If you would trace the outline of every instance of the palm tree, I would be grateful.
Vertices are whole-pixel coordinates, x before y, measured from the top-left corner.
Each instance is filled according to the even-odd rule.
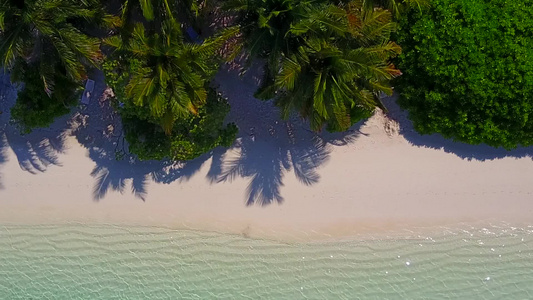
[[[151,118],[162,126],[167,135],[171,134],[172,128],[176,119],[186,116],[191,113],[195,114],[200,106],[205,103],[207,94],[206,87],[208,77],[214,74],[216,68],[213,59],[216,52],[228,37],[235,34],[236,28],[229,29],[212,38],[206,40],[201,44],[184,43],[179,23],[169,18],[162,23],[161,33],[148,34],[142,24],[136,24],[131,39],[125,48],[122,39],[117,35],[104,41],[116,49],[126,49],[135,60],[140,61],[140,65],[132,69],[125,90],[126,100],[137,106],[149,108]]]
[[[122,20],[124,24],[134,24],[133,16],[136,11],[140,11],[145,19],[148,21],[153,21],[156,17],[160,16],[164,16],[164,18],[173,18],[173,9],[172,5],[174,1],[164,0],[125,0],[122,6]]]
[[[243,36],[244,48],[252,58],[260,57],[264,58],[269,57],[279,57],[280,53],[289,51],[290,48],[294,48],[293,42],[287,35],[291,28],[291,25],[305,15],[305,11],[309,9],[312,1],[306,0],[229,0],[224,4],[223,8],[239,13],[239,17],[237,21],[240,25]]]
[[[268,98],[274,95],[268,95],[263,91],[264,87],[273,82],[272,74],[275,74],[278,69],[283,55],[288,55],[296,50],[302,42],[301,36],[288,35],[292,26],[307,15],[312,6],[325,1],[319,0],[230,0],[225,3],[223,7],[228,10],[238,13],[237,23],[241,26],[242,38],[240,46],[247,55],[249,64],[251,59],[259,58],[266,60],[264,71],[264,78],[262,82],[262,86],[256,95]]]
[[[96,1],[56,0],[3,0],[0,4],[0,56],[1,62],[5,68],[13,68],[16,62],[22,60],[28,64],[39,64],[38,68],[46,93],[50,96],[54,90],[56,72],[61,72],[74,82],[78,82],[86,76],[86,65],[96,66],[102,58],[102,54],[99,49],[100,43],[98,39],[89,37],[73,25],[72,20],[90,20],[97,17],[98,10],[92,9]]]
[[[390,94],[393,90],[387,85],[388,80],[400,73],[388,60],[400,52],[400,47],[387,39],[394,28],[390,12],[380,9],[365,11],[360,2],[354,1],[342,8],[333,5],[321,6],[313,9],[307,16],[291,27],[290,34],[301,37],[304,42],[296,51],[284,57],[278,72],[273,83],[264,90],[276,92],[275,104],[281,108],[283,118],[288,117],[291,111],[297,111],[302,117],[309,119],[312,130],[321,130],[326,123],[330,130],[339,131],[346,130],[356,121],[373,110],[376,106],[380,106],[379,97],[382,92]]]
[[[147,21],[163,20],[167,18],[174,18],[173,14],[178,6],[185,9],[197,12],[203,1],[199,0],[124,0],[122,7],[122,20],[124,24],[134,24],[133,16],[135,12],[140,12]]]
[[[122,37],[124,47],[126,47],[133,33],[136,24],[139,22],[145,23],[151,30],[160,31],[166,19],[174,20],[177,12],[179,10],[190,17],[192,13],[198,14],[203,0],[123,0],[121,12],[121,29],[120,33]],[[140,16],[144,17],[144,21],[141,17]]]

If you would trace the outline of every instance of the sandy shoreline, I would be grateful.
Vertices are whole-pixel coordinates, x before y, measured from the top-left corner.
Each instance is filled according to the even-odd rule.
[[[162,162],[115,161],[113,142],[120,142],[116,118],[110,117],[105,101],[94,100],[88,107],[58,121],[52,129],[36,131],[21,138],[7,121],[7,112],[0,115],[2,138],[0,164],[0,224],[44,224],[70,222],[81,223],[129,224],[220,231],[258,237],[263,236],[285,238],[341,237],[361,233],[467,223],[505,222],[521,225],[533,222],[532,147],[509,152],[482,146],[470,146],[451,142],[436,136],[420,136],[413,132],[405,116],[390,99],[386,100],[392,120],[380,113],[345,134],[312,134],[298,120],[280,121],[269,103],[253,99],[254,81],[251,75],[241,81],[236,72],[222,73],[217,77],[221,90],[229,98],[232,108],[229,119],[236,122],[242,131],[233,149],[216,149],[211,153],[189,163],[172,165]],[[15,93],[8,86],[4,77],[2,108],[3,112]],[[101,83],[97,88],[105,90]]]

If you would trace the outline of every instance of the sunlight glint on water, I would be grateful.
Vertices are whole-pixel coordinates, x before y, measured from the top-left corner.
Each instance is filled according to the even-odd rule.
[[[354,240],[350,241],[291,244],[249,239],[239,236],[158,228],[68,225],[64,226],[0,226],[0,299],[224,299],[357,299],[410,299],[433,298],[468,299],[533,299],[533,228],[497,228],[458,230],[454,232],[437,233],[431,237],[408,239]]]

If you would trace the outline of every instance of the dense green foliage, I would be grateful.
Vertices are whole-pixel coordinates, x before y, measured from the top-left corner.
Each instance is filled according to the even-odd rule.
[[[334,5],[327,2],[299,0],[295,1],[274,0],[256,1],[229,1],[229,7],[241,12],[240,17],[243,23],[244,49],[252,56],[265,57],[267,61],[263,85],[258,91],[257,96],[264,99],[274,98],[275,104],[281,108],[283,118],[288,117],[292,111],[296,111],[304,118],[308,119],[313,130],[321,130],[326,124],[329,131],[343,131],[362,118],[370,116],[376,106],[380,106],[379,97],[382,91],[391,95],[392,91],[387,82],[399,73],[388,61],[401,50],[397,45],[389,41],[390,34],[396,28],[389,11],[379,9],[365,10],[361,1],[352,1],[347,4]]]
[[[94,18],[97,10],[93,9],[94,1],[59,0],[25,0],[19,1],[12,0],[4,1],[0,7],[0,27],[1,31],[0,58],[5,67],[12,68],[19,57],[23,58],[29,64],[38,65],[38,70],[43,82],[47,94],[53,93],[55,84],[54,80],[56,71],[63,71],[72,81],[78,81],[84,78],[86,72],[85,63],[96,66],[102,57],[99,47],[100,43],[99,39],[90,37],[74,25],[76,20]],[[63,69],[58,70],[57,65]]]
[[[87,67],[100,67],[102,60],[107,83],[115,92],[114,105],[121,116],[130,151],[143,159],[191,159],[218,146],[229,146],[238,131],[234,124],[224,125],[224,119],[229,110],[229,104],[209,86],[223,59],[245,54],[249,67],[252,60],[264,62],[263,80],[255,95],[261,99],[273,101],[285,119],[294,112],[308,121],[312,130],[344,131],[356,122],[371,115],[376,107],[384,108],[380,101],[382,94],[392,94],[391,80],[395,79],[401,91],[400,104],[409,110],[416,129],[423,133],[440,133],[447,137],[475,144],[482,143],[509,148],[533,143],[533,63],[533,0],[433,0],[430,8],[427,0],[229,0],[221,2],[204,0],[123,0],[117,16],[108,15],[99,0],[0,0],[0,58],[4,67],[12,71],[12,80],[25,83],[11,112],[25,133],[33,128],[49,126],[54,118],[68,112],[78,98],[81,82],[86,79]],[[210,16],[205,10],[214,8],[231,12],[229,28],[187,43],[184,34],[187,27],[199,25],[194,15]],[[86,33],[102,26],[117,29],[92,37]],[[391,62],[401,53],[396,62],[402,74]],[[105,56],[100,49],[102,39],[105,44]]]
[[[172,135],[168,136],[159,126],[137,117],[139,108],[125,105],[120,111],[122,116],[130,152],[134,153],[142,160],[154,159],[159,160],[167,158],[175,160],[189,160],[197,157],[218,146],[230,147],[233,142],[238,130],[233,122],[224,127],[224,119],[229,111],[229,105],[226,100],[217,95],[215,91],[210,89],[207,96],[206,104],[199,108],[198,112],[179,119],[173,124]]]
[[[121,64],[114,60],[104,63],[104,70],[108,84],[116,91],[115,105],[118,109],[122,117],[130,152],[135,154],[142,160],[156,159],[158,160],[166,158],[184,160],[192,159],[218,146],[230,146],[234,139],[238,129],[233,123],[223,127],[224,118],[229,111],[229,106],[226,100],[217,95],[213,89],[207,89],[206,103],[199,108],[196,114],[188,114],[176,120],[172,126],[171,135],[167,135],[163,129],[158,123],[158,119],[153,117],[149,106],[139,106],[126,98],[125,87],[128,83],[131,71],[141,67],[142,63],[136,59],[131,59]]]
[[[223,8],[237,13],[237,23],[241,26],[242,38],[240,46],[247,52],[249,59],[258,58],[265,59],[267,62],[266,66],[268,75],[268,70],[277,70],[279,67],[280,57],[284,54],[294,52],[302,41],[301,38],[289,35],[290,28],[296,21],[305,17],[307,11],[312,8],[312,3],[319,1],[303,0],[295,0],[291,1],[281,0],[230,0],[224,3]]]
[[[19,81],[24,83],[24,89],[19,94],[16,105],[13,109],[13,119],[19,122],[23,131],[27,132],[36,127],[46,127],[52,122],[54,118],[68,112],[80,83],[86,76],[86,65],[96,66],[102,57],[99,47],[99,39],[90,37],[77,27],[85,25],[90,21],[96,24],[113,23],[113,18],[103,14],[96,0],[85,1],[67,0],[5,0],[0,5],[0,57],[3,66],[14,72],[13,81]]]
[[[148,34],[141,24],[137,24],[128,46],[123,47],[121,38],[117,36],[107,39],[106,43],[126,52],[125,62],[130,57],[141,63],[137,68],[129,70],[130,76],[125,87],[125,98],[121,100],[125,102],[130,101],[138,106],[148,106],[153,121],[159,123],[169,136],[175,121],[180,118],[186,118],[190,114],[195,114],[200,106],[205,103],[207,94],[206,90],[207,80],[217,71],[217,64],[215,59],[216,51],[224,40],[224,36],[218,36],[207,40],[201,44],[184,43],[179,23],[171,20],[166,20],[161,29],[161,34],[157,33]],[[230,30],[225,34],[231,34]]]
[[[171,45],[173,49],[166,51],[151,51],[141,47],[143,55],[134,56],[116,57],[103,63],[107,83],[116,91],[115,104],[121,115],[130,151],[143,160],[168,158],[179,160],[187,160],[192,159],[218,146],[231,146],[238,129],[233,123],[224,126],[223,122],[229,110],[228,102],[216,94],[214,90],[207,88],[206,73],[195,74],[196,67],[203,66],[203,72],[214,73],[217,63],[200,53],[209,54],[201,45],[184,45],[180,38],[180,45]],[[144,54],[153,55],[166,55],[165,59],[147,60]],[[166,116],[174,113],[173,108],[177,106],[178,112],[169,120]],[[168,69],[171,73],[166,76],[167,66],[160,66],[161,61],[169,64]],[[207,40],[204,47],[217,44]],[[190,100],[202,95],[200,101]],[[156,93],[151,94],[152,89],[158,89]],[[162,84],[161,78],[167,81]],[[150,69],[158,71],[150,73]],[[161,109],[160,114],[156,109]]]
[[[172,7],[175,1],[165,0],[125,0],[122,7],[122,17],[124,23],[134,22],[131,20],[135,12],[140,10],[142,14],[146,20],[151,21],[155,19],[155,17],[159,15],[172,16]]]
[[[402,21],[398,41],[404,50],[397,63],[403,74],[398,81],[401,93],[400,105],[408,109],[416,129],[422,133],[440,133],[446,137],[474,144],[485,143],[490,145],[511,148],[521,145],[533,145],[533,0],[510,1],[506,0],[434,0],[432,8],[426,12],[413,11]]]
[[[50,97],[45,91],[44,84],[40,76],[36,66],[29,66],[22,62],[17,63],[18,68],[14,69],[11,77],[18,82],[24,82],[25,87],[18,94],[17,100],[15,104],[11,109],[11,117],[20,125],[21,133],[29,133],[33,128],[50,126],[54,119],[69,112],[71,107],[77,102],[81,91],[81,87],[67,77],[58,72],[54,73],[53,81],[57,83],[53,93]]]
[[[224,125],[224,119],[229,110],[229,104],[212,90],[208,88],[210,80],[218,69],[220,59],[218,52],[225,41],[238,32],[235,27],[219,32],[200,43],[189,43],[185,41],[181,25],[175,17],[176,3],[192,7],[198,1],[170,1],[164,0],[142,1],[128,1],[124,3],[122,12],[123,24],[120,34],[106,38],[103,42],[112,47],[113,52],[107,57],[103,66],[107,83],[116,91],[115,104],[122,118],[126,139],[129,143],[129,150],[141,159],[162,159],[187,160],[192,159],[220,145],[229,147],[235,138],[237,128],[234,124]],[[149,24],[133,22],[131,16],[141,12]]]

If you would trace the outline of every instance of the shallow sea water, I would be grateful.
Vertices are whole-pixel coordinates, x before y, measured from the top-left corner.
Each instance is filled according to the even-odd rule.
[[[533,227],[517,228],[506,226],[449,230],[442,228],[430,236],[399,237],[374,239],[355,238],[336,241],[305,243],[285,243],[247,238],[242,236],[159,228],[73,225],[55,226],[0,226],[0,299],[533,299]]]

